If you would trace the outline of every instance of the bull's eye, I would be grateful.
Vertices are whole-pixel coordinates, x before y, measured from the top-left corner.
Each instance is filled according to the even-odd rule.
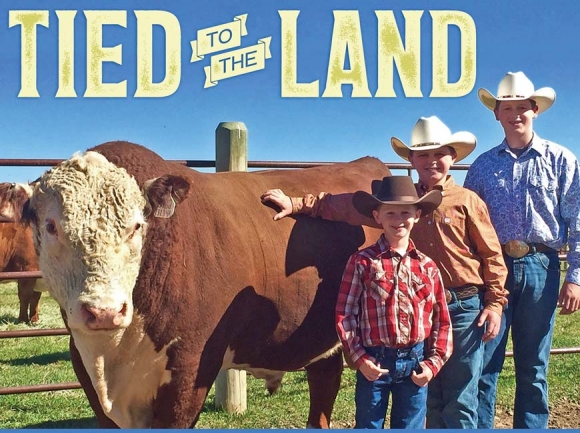
[[[49,221],[45,224],[45,228],[49,235],[55,235],[57,234],[57,230],[55,225],[54,222],[50,221]]]
[[[132,231],[130,233],[128,237],[128,240],[131,240],[136,234],[141,233],[142,227],[143,229],[143,224],[139,223],[135,223],[135,224]]]

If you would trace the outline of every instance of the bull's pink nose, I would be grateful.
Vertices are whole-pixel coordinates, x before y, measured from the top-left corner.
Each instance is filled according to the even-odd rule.
[[[111,330],[118,329],[125,319],[127,312],[127,306],[125,303],[120,309],[116,308],[101,308],[83,303],[81,309],[86,326],[92,330]]]

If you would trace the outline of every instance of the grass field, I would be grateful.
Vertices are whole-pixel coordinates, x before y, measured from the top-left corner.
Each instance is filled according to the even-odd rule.
[[[209,396],[197,426],[201,428],[304,428],[308,409],[308,394],[306,378],[303,372],[286,374],[280,392],[269,397],[262,381],[248,376],[248,411],[242,415],[231,415],[213,408],[213,389]],[[0,339],[0,388],[25,385],[42,384],[76,381],[69,359],[67,336],[10,339]],[[95,428],[96,424],[91,410],[81,389],[40,393],[0,396],[0,428]],[[552,355],[549,377],[551,406],[580,403],[580,389],[575,382],[577,373],[580,369],[580,354]],[[353,395],[355,379],[352,371],[348,370],[343,377],[342,385],[333,415],[333,427],[351,428],[354,415]],[[0,285],[0,330],[30,329],[28,325],[16,324],[18,302],[15,284]],[[580,313],[570,316],[557,316],[553,347],[580,347]],[[508,358],[500,380],[498,403],[498,412],[510,413],[515,385],[512,359]],[[40,323],[35,327],[44,328],[59,328],[63,326],[56,302],[44,293],[40,305]]]

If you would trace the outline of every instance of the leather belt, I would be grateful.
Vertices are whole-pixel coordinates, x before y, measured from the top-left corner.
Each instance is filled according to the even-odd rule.
[[[454,298],[451,292],[455,293],[455,299],[460,300],[469,298],[478,294],[480,290],[479,286],[471,285],[467,285],[460,287],[456,288],[444,289],[445,293],[446,301],[449,305],[452,301],[453,303]]]
[[[502,246],[502,251],[507,255],[513,258],[519,259],[523,257],[528,254],[534,254],[538,252],[556,252],[556,250],[549,247],[543,244],[539,243],[527,243],[523,241],[512,240],[503,245]]]

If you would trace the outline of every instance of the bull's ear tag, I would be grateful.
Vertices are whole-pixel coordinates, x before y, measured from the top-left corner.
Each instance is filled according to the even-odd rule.
[[[176,203],[172,195],[173,194],[169,194],[169,200],[165,200],[165,202],[157,207],[153,215],[158,218],[170,218],[174,214]]]

